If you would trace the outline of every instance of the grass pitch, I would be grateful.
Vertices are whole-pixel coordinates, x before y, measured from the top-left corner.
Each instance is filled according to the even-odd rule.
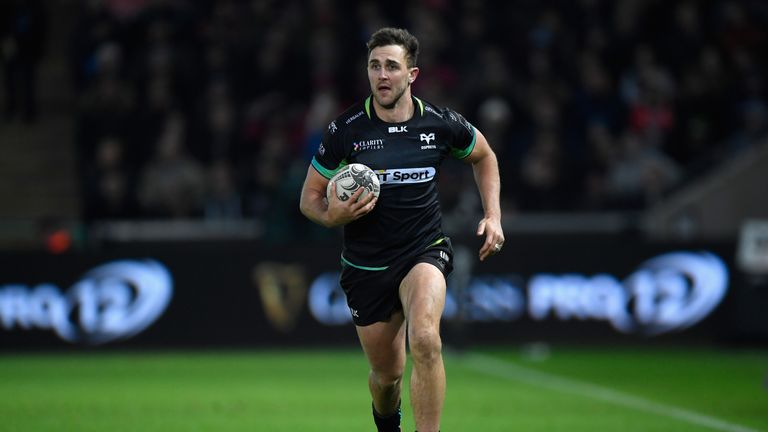
[[[62,354],[0,354],[0,431],[140,431],[144,432],[239,431],[374,431],[367,387],[367,367],[362,352],[356,349],[328,351],[241,351]],[[621,349],[557,348],[533,352],[516,347],[475,351],[462,355],[446,353],[448,389],[442,431],[710,431],[715,430],[741,432],[768,431],[768,351],[741,351],[625,348]],[[404,399],[404,431],[415,430],[406,392]]]

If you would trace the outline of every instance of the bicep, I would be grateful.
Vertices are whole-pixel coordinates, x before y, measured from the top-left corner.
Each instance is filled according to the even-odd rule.
[[[308,168],[302,191],[302,199],[311,195],[319,195],[324,198],[326,194],[326,190],[329,180],[319,173],[311,164]]]
[[[475,127],[476,138],[475,145],[470,154],[465,158],[463,160],[468,163],[474,164],[480,161],[486,157],[493,154],[493,152],[488,142],[482,133]]]

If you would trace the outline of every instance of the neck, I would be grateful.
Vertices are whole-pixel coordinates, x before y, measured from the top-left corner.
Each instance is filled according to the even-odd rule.
[[[378,103],[375,98],[372,98],[374,107],[376,114],[382,121],[390,123],[399,123],[407,121],[412,118],[415,108],[410,92],[411,91],[406,91],[399,99],[393,107],[386,108]]]

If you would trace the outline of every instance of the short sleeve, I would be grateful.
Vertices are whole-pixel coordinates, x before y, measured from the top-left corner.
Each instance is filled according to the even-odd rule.
[[[341,138],[342,133],[337,126],[335,120],[329,124],[327,129],[324,133],[321,141],[311,163],[314,168],[322,175],[328,179],[332,178],[335,173],[342,167],[347,164],[346,157],[346,153],[343,147],[343,141]]]
[[[476,139],[476,131],[473,125],[469,122],[460,114],[452,110],[446,109],[444,115],[450,129],[452,137],[450,152],[451,156],[457,159],[462,159],[467,157],[472,151],[475,145]]]

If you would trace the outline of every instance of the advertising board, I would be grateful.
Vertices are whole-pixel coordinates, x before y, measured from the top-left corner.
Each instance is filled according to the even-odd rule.
[[[237,242],[220,244],[137,244],[111,247],[102,251],[52,255],[41,253],[5,253],[0,256],[0,345],[3,349],[80,346],[175,347],[216,346],[229,347],[357,344],[349,310],[338,283],[340,246],[334,244],[299,247]],[[720,341],[739,338],[743,334],[765,338],[768,330],[754,327],[755,317],[767,297],[756,295],[754,288],[745,288],[734,266],[735,244],[649,244],[632,237],[602,236],[522,236],[508,239],[504,253],[481,264],[476,258],[477,240],[455,241],[454,272],[449,279],[444,316],[444,339],[448,344],[491,343],[560,340],[571,342],[695,340]]]

